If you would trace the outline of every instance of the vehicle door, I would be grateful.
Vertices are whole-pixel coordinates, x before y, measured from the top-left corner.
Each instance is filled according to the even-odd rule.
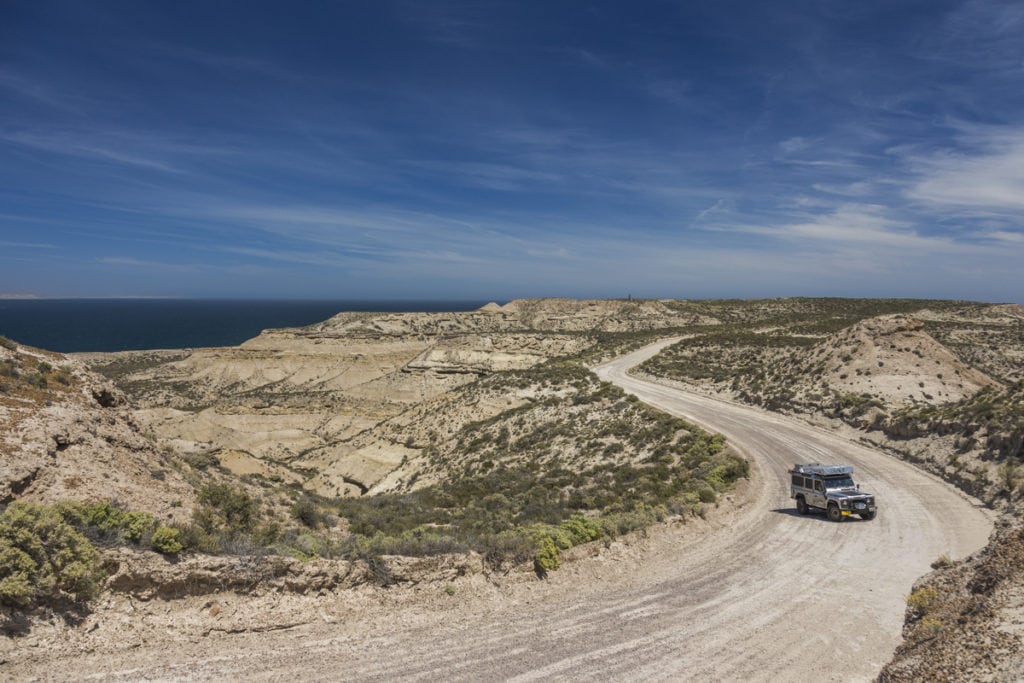
[[[826,497],[823,482],[821,479],[815,478],[813,481],[813,491],[811,495],[811,504],[817,507],[826,508]]]

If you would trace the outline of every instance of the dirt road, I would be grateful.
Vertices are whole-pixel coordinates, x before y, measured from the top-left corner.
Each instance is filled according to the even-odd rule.
[[[183,642],[145,645],[130,652],[84,654],[71,661],[19,665],[9,672],[15,677],[31,676],[124,679],[373,680],[396,679],[431,680],[868,680],[888,660],[899,639],[906,596],[912,584],[943,552],[957,558],[983,546],[992,526],[986,513],[954,489],[909,465],[794,420],[648,383],[626,375],[626,369],[658,350],[651,346],[598,369],[598,373],[653,405],[722,433],[753,462],[755,474],[744,503],[717,529],[694,531],[700,524],[654,531],[642,555],[609,555],[568,565],[544,582],[522,583],[443,607],[432,606],[389,612],[383,607],[330,624],[318,622],[280,632],[226,636]],[[862,485],[879,496],[880,513],[875,520],[831,523],[822,516],[797,516],[787,495],[787,468],[797,461],[851,462]]]

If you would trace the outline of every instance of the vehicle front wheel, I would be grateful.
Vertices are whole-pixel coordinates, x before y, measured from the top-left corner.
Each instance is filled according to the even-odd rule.
[[[843,517],[839,508],[837,505],[832,504],[827,507],[827,515],[829,519],[834,522],[838,522],[843,520]]]
[[[809,513],[809,509],[804,498],[799,496],[796,500],[796,504],[797,510],[800,515],[805,515]]]
[[[876,512],[866,512],[868,513],[863,513],[860,515],[862,519],[867,520],[869,521],[874,519],[876,515]]]

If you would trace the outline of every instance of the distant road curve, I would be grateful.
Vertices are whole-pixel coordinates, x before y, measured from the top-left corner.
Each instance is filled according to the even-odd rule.
[[[314,622],[295,630],[144,646],[129,653],[84,655],[55,669],[106,679],[393,680],[870,680],[899,644],[906,596],[914,582],[943,552],[958,558],[983,546],[991,529],[990,515],[953,488],[901,461],[788,418],[654,384],[628,376],[627,370],[666,346],[663,341],[597,368],[596,373],[658,408],[722,433],[754,464],[751,495],[726,526],[696,537],[667,530],[640,561],[588,560],[564,567],[547,582],[515,585],[483,597],[440,606],[359,613],[334,624]],[[797,516],[787,495],[787,469],[797,460],[852,464],[863,487],[878,495],[880,513],[874,521],[828,522],[822,515]]]

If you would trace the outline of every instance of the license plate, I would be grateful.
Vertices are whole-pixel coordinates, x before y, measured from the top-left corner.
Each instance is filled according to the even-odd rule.
[[[857,503],[856,506],[857,509],[863,509],[866,507],[864,503]]]
[[[850,511],[841,511],[841,513],[843,516],[847,516],[851,514]]]

